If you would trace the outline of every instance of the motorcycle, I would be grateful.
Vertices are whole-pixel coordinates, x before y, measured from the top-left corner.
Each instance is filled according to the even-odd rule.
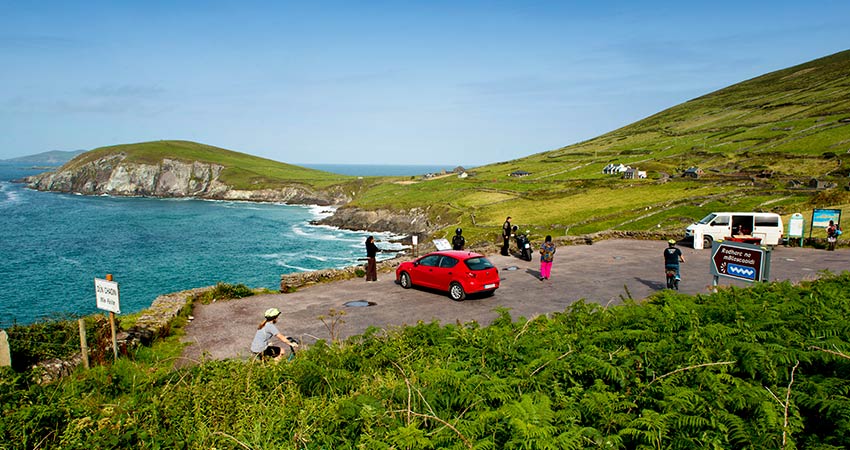
[[[526,232],[526,234],[519,234],[517,226],[513,226],[513,230],[517,247],[521,258],[527,261],[532,261],[532,248]]]

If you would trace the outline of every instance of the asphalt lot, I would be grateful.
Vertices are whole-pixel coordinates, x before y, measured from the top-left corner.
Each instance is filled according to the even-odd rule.
[[[368,283],[362,278],[310,286],[290,294],[273,294],[195,306],[194,319],[187,327],[184,341],[190,344],[184,349],[182,365],[209,359],[243,358],[251,356],[248,348],[264,311],[271,306],[283,311],[277,325],[285,335],[298,337],[307,346],[319,339],[344,338],[362,333],[370,326],[389,328],[421,322],[462,323],[473,321],[486,325],[497,317],[496,308],[508,308],[515,319],[562,311],[580,299],[605,305],[621,303],[624,298],[642,299],[665,287],[662,253],[667,244],[663,241],[608,240],[589,245],[558,247],[550,280],[539,282],[539,257],[530,262],[511,256],[487,255],[500,271],[501,285],[493,296],[480,298],[472,297],[462,302],[454,302],[445,293],[416,289],[405,290],[395,283],[395,273],[379,273],[377,283]],[[817,278],[824,270],[838,273],[850,269],[850,249],[831,251],[779,246],[771,252],[770,280],[809,280]],[[681,265],[681,291],[690,294],[711,292],[710,251],[681,247],[686,262]],[[744,286],[749,283],[728,278],[720,278],[720,286]],[[372,306],[356,307],[346,306],[347,302],[367,303]],[[344,312],[333,321],[330,311]]]

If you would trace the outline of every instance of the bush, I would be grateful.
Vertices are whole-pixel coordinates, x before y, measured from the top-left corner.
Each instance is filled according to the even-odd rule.
[[[58,320],[46,320],[27,325],[15,325],[7,330],[13,369],[17,371],[23,371],[40,362],[55,358],[66,359],[80,352],[80,340],[78,320],[73,318]],[[103,348],[111,349],[111,332],[108,321],[101,314],[84,318],[90,359],[95,362],[104,360],[106,353]]]
[[[196,296],[193,300],[201,303],[202,304],[208,304],[218,300],[236,299],[253,296],[254,292],[249,288],[243,284],[233,285],[225,283],[218,283],[211,289]]]

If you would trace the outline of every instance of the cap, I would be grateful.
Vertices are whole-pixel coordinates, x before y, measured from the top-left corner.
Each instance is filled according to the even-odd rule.
[[[676,244],[676,240],[672,239],[669,239],[667,244],[674,245]]]
[[[264,313],[264,317],[267,319],[272,319],[276,318],[280,315],[280,311],[276,308],[268,308]]]

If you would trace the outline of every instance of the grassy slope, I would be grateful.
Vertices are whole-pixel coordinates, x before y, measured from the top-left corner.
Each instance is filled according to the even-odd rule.
[[[475,176],[462,180],[455,178],[435,180],[412,185],[385,184],[360,196],[354,204],[367,208],[386,206],[401,208],[431,204],[435,214],[464,226],[467,233],[492,240],[505,216],[509,214],[524,227],[529,226],[536,236],[574,234],[610,229],[633,230],[664,229],[680,231],[683,225],[714,210],[765,210],[788,214],[812,209],[810,190],[788,188],[792,179],[804,183],[815,177],[846,185],[849,168],[843,165],[850,143],[850,50],[755,78],[687,102],[620,129],[588,141],[514,160],[475,168]],[[602,174],[602,168],[612,161],[648,171],[648,180],[626,180]],[[701,180],[682,180],[680,173],[692,165],[707,171]],[[850,203],[842,194],[830,197],[830,207]],[[517,169],[533,173],[519,180],[507,176]],[[666,173],[672,176],[667,183],[660,182]],[[757,177],[762,172],[771,174],[770,178]],[[456,224],[448,225],[445,232],[452,231]]]
[[[197,161],[220,164],[226,167],[222,173],[222,181],[240,189],[256,189],[268,187],[276,187],[291,183],[298,183],[320,188],[353,180],[354,178],[322,171],[296,166],[203,144],[185,141],[155,141],[150,142],[103,147],[88,152],[71,161],[66,167],[75,167],[113,153],[123,153],[127,155],[125,162],[156,164],[166,158],[190,162]]]

